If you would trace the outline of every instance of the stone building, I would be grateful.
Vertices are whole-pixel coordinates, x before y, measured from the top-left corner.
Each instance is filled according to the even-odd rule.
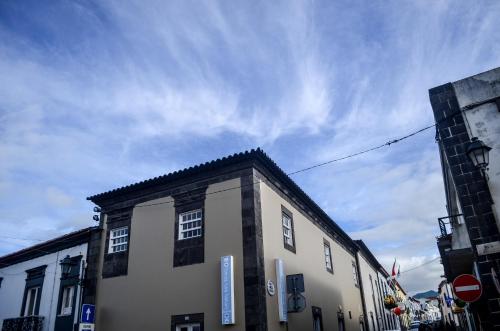
[[[358,245],[261,150],[252,150],[93,196],[88,198],[102,209],[101,219],[102,235],[100,240],[94,240],[91,249],[101,251],[91,281],[95,283],[94,293],[87,293],[87,302],[96,304],[96,328],[107,331],[140,329],[152,331],[170,329],[179,331],[214,330],[363,330],[365,326],[362,295],[363,280],[360,276],[357,255]],[[296,307],[300,312],[287,312],[287,306],[295,305],[290,293],[295,288],[305,299],[305,308],[298,302]],[[290,281],[287,285],[286,276],[303,274],[304,288]]]
[[[476,275],[482,283],[483,291],[480,300],[470,306],[474,316],[475,324],[488,331],[500,327],[500,287],[497,276],[500,271],[500,237],[499,226],[500,200],[500,67],[477,75],[430,89],[429,95],[437,126],[437,139],[441,160],[446,197],[446,207],[449,214],[439,218],[441,234],[437,241],[447,281],[451,283],[455,277],[463,273]],[[481,161],[481,156],[489,151],[489,160]]]
[[[41,330],[62,331],[73,330],[78,321],[82,290],[82,283],[86,262],[88,244],[93,228],[86,228],[81,230],[47,241],[0,258],[0,325],[2,331],[19,330]],[[62,274],[61,261],[67,261],[70,268],[66,274]]]

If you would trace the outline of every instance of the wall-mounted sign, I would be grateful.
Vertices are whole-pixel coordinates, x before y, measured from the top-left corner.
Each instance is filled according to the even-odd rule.
[[[483,244],[476,245],[476,247],[478,255],[483,255],[499,253],[500,251],[500,241],[496,241],[494,242],[490,242]]]
[[[472,302],[477,301],[480,297],[482,293],[482,287],[481,283],[477,278],[472,275],[468,274],[463,274],[456,277],[452,284],[453,290],[456,296],[460,299],[466,302]]]
[[[267,285],[267,291],[269,295],[274,296],[275,294],[275,287],[273,282],[271,281],[273,280],[268,280]]]
[[[86,323],[91,324],[95,322],[95,305],[89,304],[84,304],[82,305],[81,316],[81,323]]]
[[[79,326],[79,331],[94,331],[95,327],[95,324],[91,323],[80,323]]]
[[[283,261],[280,259],[275,259],[276,271],[277,284],[278,298],[278,304],[279,318],[280,322],[288,322],[287,303],[286,278]]]
[[[222,256],[221,260],[221,319],[222,325],[230,325],[235,323],[234,300],[234,269],[233,256]]]
[[[303,274],[293,274],[295,275],[290,275],[286,276],[287,288],[287,292],[290,293],[300,293],[305,291],[304,280]]]

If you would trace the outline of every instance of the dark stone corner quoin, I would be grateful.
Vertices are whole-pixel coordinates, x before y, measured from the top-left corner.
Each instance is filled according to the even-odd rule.
[[[240,177],[241,185],[244,284],[245,316],[245,330],[267,331],[266,290],[264,268],[264,252],[262,230],[261,197],[259,182],[264,181],[278,194],[329,235],[330,239],[336,241],[355,256],[357,250],[356,246],[350,237],[282,170],[260,149],[236,154],[141,182],[116,189],[86,198],[102,208],[100,228],[102,229],[104,220],[108,223],[108,231],[97,234],[93,240],[92,252],[99,251],[95,244],[99,243],[99,237],[106,236],[104,251],[108,251],[110,229],[128,226],[130,239],[132,211],[137,204],[168,196],[173,196],[176,213],[176,222],[178,222],[178,213],[192,209],[203,209],[208,185]],[[204,262],[204,228],[202,229],[203,236],[190,243],[184,240],[186,244],[175,245],[174,260],[174,267]],[[97,258],[93,260],[92,270],[98,270],[98,263],[103,263],[102,274],[104,278],[126,275],[128,267],[128,251],[105,255],[104,261],[99,262]],[[84,295],[92,304],[95,299],[95,285]],[[175,236],[178,236],[178,224],[176,230]],[[94,275],[93,285],[98,275]]]
[[[487,181],[467,157],[466,150],[471,138],[467,130],[462,112],[452,83],[447,83],[429,90],[430,99],[436,123],[437,139],[439,143],[442,162],[450,168],[451,175],[462,210],[468,234],[472,245],[473,259],[477,264],[481,282],[483,286],[483,295],[479,301],[471,305],[473,311],[478,312],[483,322],[489,325],[497,325],[497,330],[500,323],[500,307],[498,307],[498,294],[494,286],[491,274],[491,267],[499,274],[500,260],[500,254],[477,255],[477,245],[500,240],[500,234],[493,213],[492,206],[493,202]]]

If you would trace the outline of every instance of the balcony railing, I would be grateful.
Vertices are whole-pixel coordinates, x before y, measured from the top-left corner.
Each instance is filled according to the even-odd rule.
[[[2,331],[43,331],[43,324],[44,316],[25,316],[27,317],[8,318],[3,320]]]
[[[460,218],[464,215],[460,214],[456,214],[458,215],[454,215],[438,218],[438,221],[441,234],[441,237],[444,237],[452,233],[453,229],[453,226],[460,223]],[[447,221],[444,220],[449,220]]]

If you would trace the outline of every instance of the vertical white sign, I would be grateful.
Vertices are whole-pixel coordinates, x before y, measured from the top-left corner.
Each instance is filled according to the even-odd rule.
[[[233,256],[222,256],[221,259],[221,312],[222,310],[221,319],[222,325],[228,325],[235,324],[234,301],[234,273]]]
[[[287,311],[287,296],[286,281],[286,277],[284,269],[284,262],[280,259],[276,259],[275,262],[276,266],[277,288],[279,311],[279,318],[280,322],[288,322]]]

